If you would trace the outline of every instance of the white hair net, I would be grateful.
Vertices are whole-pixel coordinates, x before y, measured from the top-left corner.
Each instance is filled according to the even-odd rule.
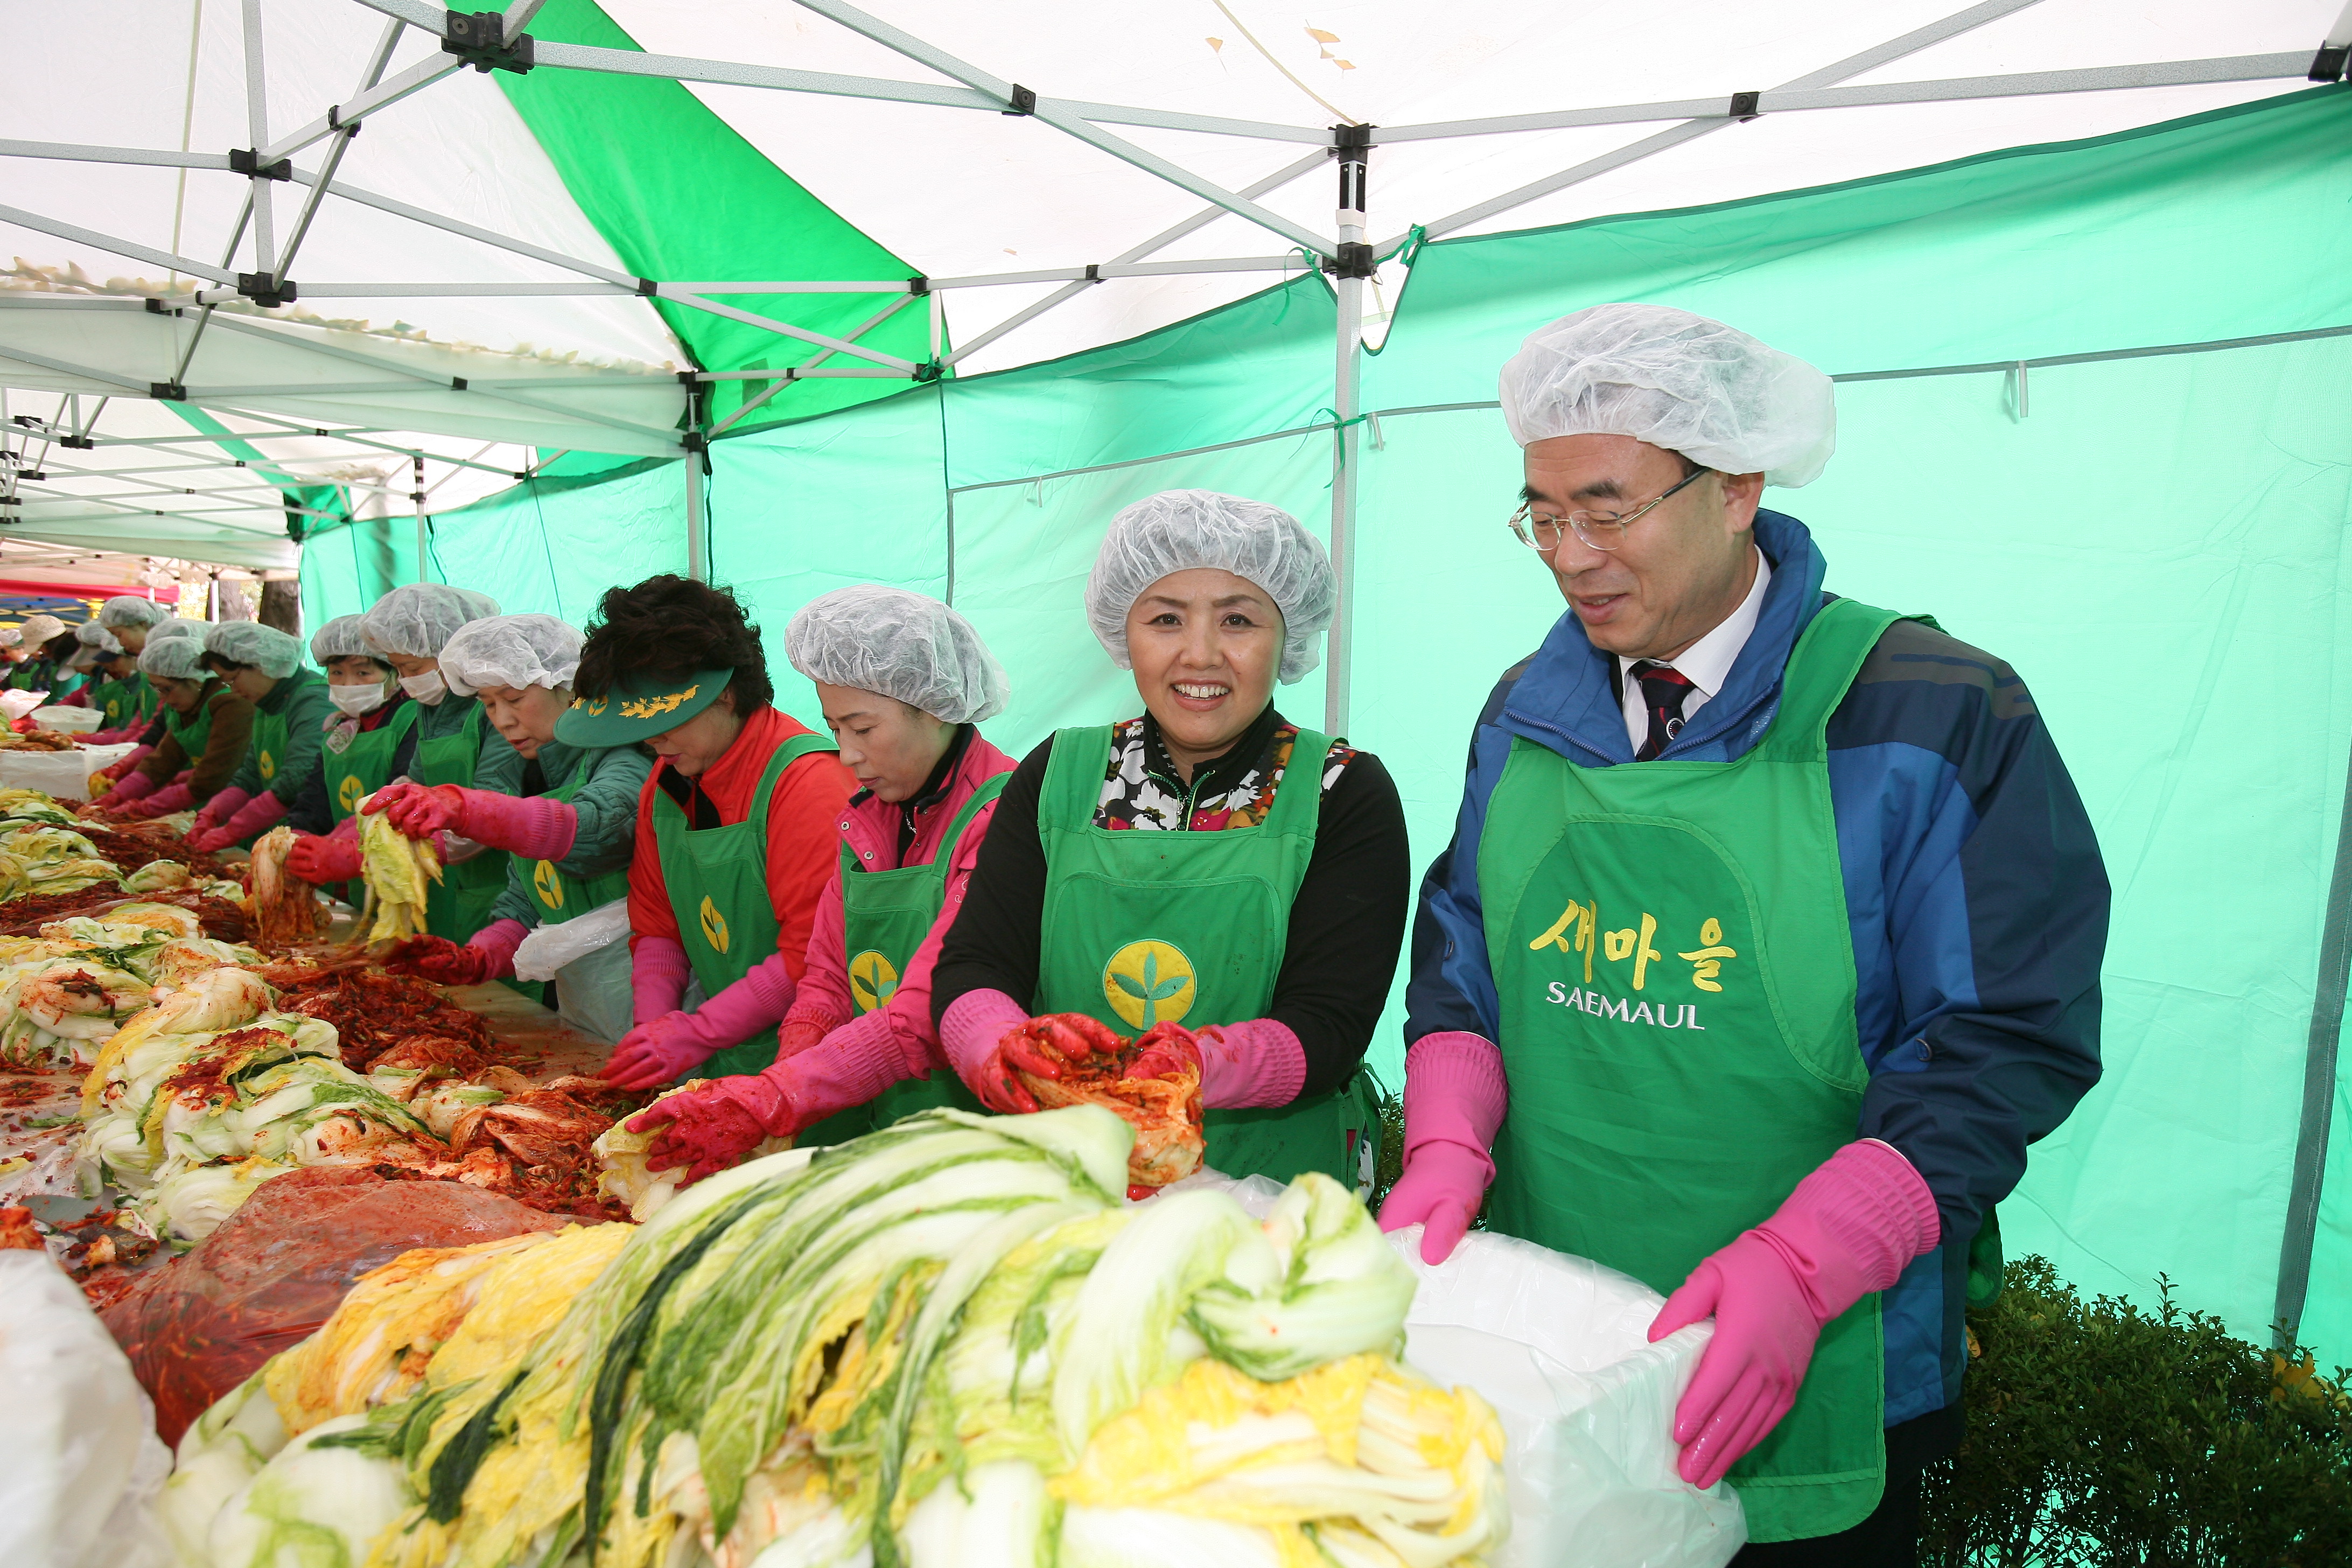
[[[971,623],[944,603],[908,591],[877,584],[838,589],[810,603],[794,616],[785,631],[785,655],[795,669],[814,681],[872,691],[893,698],[949,723],[977,722],[1003,711],[1010,696],[1008,678]]]
[[[1518,445],[1574,434],[1622,435],[1650,443],[1725,474],[1763,472],[1769,484],[1795,489],[1819,477],[1835,447],[1833,384],[1821,370],[1722,323],[1670,307],[1616,302],[1581,310],[1532,332],[1500,373],[1500,397],[1506,422]]]
[[[98,616],[98,624],[110,628],[123,626],[151,626],[175,616],[165,606],[144,597],[126,595],[110,597],[102,604]]]
[[[309,644],[311,658],[322,668],[331,658],[360,657],[382,663],[383,655],[369,642],[362,630],[363,616],[353,614],[333,617],[313,634]]]
[[[257,622],[234,621],[211,625],[205,637],[205,651],[233,663],[254,667],[273,679],[283,679],[292,674],[300,665],[302,644],[289,634]]]
[[[466,623],[500,614],[496,601],[482,594],[441,584],[419,583],[394,588],[380,598],[363,616],[364,636],[382,651],[411,658],[437,658],[449,637]]]
[[[101,622],[83,622],[74,629],[77,639],[86,649],[92,649],[103,654],[119,654],[123,651],[121,644]]]
[[[151,636],[139,657],[139,668],[152,678],[201,680],[207,675],[200,661],[207,647],[205,637],[181,634],[163,636],[159,626],[158,635]],[[176,623],[194,626],[194,623]]]
[[[539,614],[491,616],[468,622],[450,637],[438,655],[441,672],[451,690],[460,696],[471,696],[485,686],[521,689],[536,686],[555,689],[569,687],[579,664],[584,637],[578,629],[556,617]]]
[[[181,618],[175,616],[150,627],[146,640],[151,645],[158,638],[184,638],[195,641],[201,648],[207,624]]]
[[[1232,572],[1270,595],[1283,618],[1285,637],[1278,679],[1294,683],[1321,661],[1317,639],[1332,620],[1338,591],[1324,545],[1289,514],[1269,504],[1203,489],[1168,490],[1127,507],[1113,519],[1089,576],[1086,602],[1093,631],[1119,668],[1131,668],[1125,620],[1137,599],[1159,579],[1189,569],[1212,568]]]

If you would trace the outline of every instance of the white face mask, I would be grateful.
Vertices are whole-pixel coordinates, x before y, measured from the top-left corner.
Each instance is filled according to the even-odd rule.
[[[436,705],[448,689],[441,675],[437,669],[401,678],[400,685],[408,695],[419,702],[428,705]]]
[[[355,685],[335,684],[330,685],[330,699],[334,707],[345,714],[360,716],[374,711],[384,703],[385,695],[380,682]]]

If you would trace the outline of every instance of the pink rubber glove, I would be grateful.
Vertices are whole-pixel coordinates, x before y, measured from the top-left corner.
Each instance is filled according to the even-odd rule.
[[[535,859],[560,860],[569,854],[577,837],[578,815],[571,805],[543,796],[518,796],[480,790],[459,789],[460,811],[454,830],[482,844]]]
[[[314,886],[350,881],[362,876],[363,859],[356,843],[337,836],[300,835],[288,853],[284,863],[287,873]]]
[[[648,1170],[689,1166],[688,1184],[740,1161],[762,1137],[790,1138],[834,1113],[869,1102],[886,1089],[922,1070],[923,1064],[912,1063],[880,1011],[863,1016],[832,1033],[818,1046],[775,1063],[759,1074],[725,1077],[664,1100],[629,1121],[629,1131],[643,1132],[667,1122],[672,1126],[649,1150]],[[753,1136],[722,1105],[740,1111],[758,1130]]]
[[[394,827],[411,838],[422,838],[454,826],[462,810],[457,785],[427,786],[404,780],[386,784],[372,794],[362,809],[364,813],[386,815]]]
[[[502,919],[480,930],[463,946],[429,934],[410,938],[383,965],[394,972],[413,973],[447,986],[478,984],[512,974],[512,955],[530,929],[514,919]]]
[[[132,803],[123,815],[133,819],[149,819],[172,814],[186,807],[194,801],[193,791],[187,784],[176,781]]]
[[[1434,1266],[1449,1257],[1479,1211],[1495,1172],[1488,1152],[1507,1108],[1507,1082],[1499,1049],[1482,1037],[1467,1031],[1443,1031],[1423,1037],[1408,1050],[1403,1103],[1405,1139],[1402,1172],[1382,1205],[1378,1222],[1384,1232],[1420,1223],[1424,1228],[1421,1249],[1424,1262]]]
[[[1888,1144],[1866,1139],[1844,1146],[1802,1180],[1772,1217],[1704,1260],[1666,1301],[1647,1333],[1653,1342],[1712,1314],[1717,1330],[1677,1409],[1674,1437],[1683,1450],[1677,1472],[1695,1487],[1712,1487],[1790,1410],[1822,1328],[1867,1294],[1892,1287],[1907,1263],[1938,1246],[1941,1226],[1932,1192],[1909,1162]]]
[[[224,822],[247,804],[251,797],[246,791],[226,786],[214,795],[199,810],[187,834],[190,838]]]
[[[264,791],[236,809],[234,815],[201,835],[192,833],[188,839],[189,847],[199,852],[215,852],[252,838],[269,829],[287,814],[289,805],[273,792]]]
[[[153,746],[141,745],[123,757],[98,771],[93,776],[106,780],[110,784],[120,783],[153,752]]]
[[[1136,1077],[1160,1076],[1186,1060],[1200,1068],[1202,1104],[1210,1109],[1249,1109],[1286,1105],[1296,1100],[1304,1081],[1306,1068],[1303,1047],[1293,1030],[1275,1019],[1260,1018],[1192,1031],[1173,1023],[1156,1026],[1137,1042],[1143,1048],[1131,1071]]]
[[[648,1171],[684,1168],[687,1173],[684,1184],[688,1185],[739,1163],[767,1135],[759,1119],[725,1085],[758,1085],[758,1079],[740,1076],[717,1079],[698,1089],[676,1094],[630,1119],[625,1124],[631,1131],[660,1131],[647,1155]]]
[[[678,1009],[691,975],[691,966],[683,947],[677,940],[656,936],[636,937],[632,949],[633,1024],[644,1025]]]
[[[623,1087],[644,1088],[676,1079],[713,1054],[775,1026],[789,1009],[796,987],[778,952],[703,1003],[694,1013],[674,1012],[632,1029],[616,1047],[602,1077]],[[657,1071],[660,1075],[646,1080],[645,1074]],[[627,1074],[625,1079],[614,1077],[614,1070]]]
[[[133,773],[115,783],[106,795],[92,803],[94,809],[107,811],[120,810],[145,798],[153,793],[157,787],[153,779],[143,773]]]
[[[685,1076],[719,1048],[707,1042],[692,1026],[692,1014],[675,1011],[633,1027],[620,1041],[597,1075],[615,1087],[651,1090]]]
[[[1003,1113],[1026,1113],[1037,1110],[1034,1097],[1007,1067],[1002,1053],[1008,1037],[1029,1023],[1031,1016],[1006,994],[990,988],[965,993],[947,1007],[940,1019],[941,1046],[951,1066],[985,1108]]]
[[[804,994],[798,997],[779,1027],[779,1060],[791,1057],[812,1047],[830,1034],[852,1021],[836,1014],[834,1009],[814,997]]]

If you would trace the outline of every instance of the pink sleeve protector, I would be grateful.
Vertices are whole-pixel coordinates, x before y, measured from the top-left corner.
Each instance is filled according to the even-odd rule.
[[[1381,1208],[1381,1228],[1392,1231],[1419,1222],[1425,1227],[1421,1249],[1425,1262],[1434,1265],[1450,1256],[1481,1206],[1495,1171],[1488,1151],[1507,1110],[1507,1082],[1499,1049],[1484,1037],[1466,1031],[1444,1031],[1423,1037],[1408,1051],[1403,1101],[1405,1133],[1402,1173]]]
[[[1792,1406],[1822,1329],[1867,1294],[1890,1288],[1912,1259],[1936,1248],[1942,1230],[1932,1192],[1906,1157],[1886,1143],[1865,1139],[1845,1145],[1803,1179],[1770,1218],[1704,1260],[1667,1300],[1648,1331],[1653,1342],[1712,1315],[1717,1325],[1692,1382],[1677,1405],[1674,1438],[1684,1449],[1677,1470],[1692,1485],[1711,1486],[1770,1432]]]
[[[1207,1026],[1193,1033],[1202,1064],[1202,1104],[1210,1109],[1241,1109],[1278,1107],[1295,1100],[1305,1080],[1306,1064],[1302,1044],[1293,1030],[1275,1019],[1260,1018],[1230,1025]]]
[[[940,1046],[947,1059],[962,1079],[979,1094],[990,1061],[1005,1035],[1028,1021],[1030,1013],[1007,994],[991,988],[967,992],[950,1005],[940,1018]]]
[[[568,854],[576,837],[578,815],[572,805],[542,796],[520,797],[482,790],[462,790],[457,831],[481,843],[533,859],[559,860]]]
[[[770,1067],[761,1075],[782,1089],[791,1103],[793,1125],[788,1129],[762,1117],[772,1135],[788,1135],[839,1111],[868,1102],[897,1083],[922,1073],[929,1063],[910,1061],[882,1011],[866,1014],[832,1032],[818,1045]]]
[[[690,965],[682,944],[672,939],[648,935],[637,937],[632,950],[633,1023],[643,1026],[678,1009],[691,974]]]
[[[740,978],[707,1000],[688,1016],[691,1031],[714,1050],[735,1045],[777,1025],[789,1010],[795,986],[786,969],[782,953],[772,954]]]
[[[133,815],[142,818],[150,818],[168,815],[184,808],[194,802],[193,792],[184,782],[175,782],[139,799],[133,808]],[[130,778],[144,778],[143,774],[132,774]],[[127,784],[131,779],[122,781]]]

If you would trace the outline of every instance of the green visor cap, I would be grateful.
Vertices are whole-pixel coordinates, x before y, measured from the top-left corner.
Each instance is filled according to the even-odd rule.
[[[735,671],[730,667],[698,671],[682,679],[640,674],[618,681],[604,697],[576,700],[556,722],[555,738],[563,744],[584,748],[605,747],[646,741],[680,725],[704,710],[726,689]]]

